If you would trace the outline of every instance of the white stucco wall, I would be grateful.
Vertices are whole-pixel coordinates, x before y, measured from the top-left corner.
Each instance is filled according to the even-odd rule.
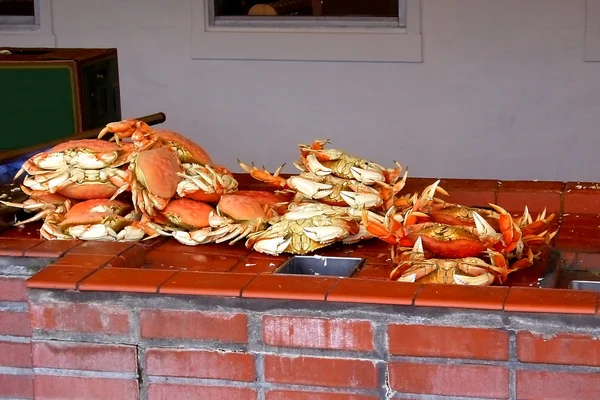
[[[130,117],[164,111],[167,115],[165,126],[190,136],[206,147],[217,161],[238,171],[237,158],[273,169],[285,161],[289,173],[297,156],[297,144],[328,136],[334,145],[391,166],[394,159],[408,166],[410,176],[554,180],[600,180],[600,63],[583,62],[585,0],[422,0],[423,63],[345,63],[191,60],[189,46],[191,25],[190,0],[52,0],[53,27],[58,47],[118,47],[124,116]]]

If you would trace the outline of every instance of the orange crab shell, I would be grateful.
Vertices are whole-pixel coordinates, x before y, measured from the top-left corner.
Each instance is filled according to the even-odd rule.
[[[85,200],[99,198],[110,198],[118,191],[118,187],[109,182],[102,183],[94,182],[85,182],[83,183],[73,183],[62,188],[57,191],[60,195],[73,199],[80,200]]]
[[[256,191],[249,190],[245,191],[240,191],[229,194],[223,195],[218,205],[218,209],[232,218],[236,220],[244,220],[262,218],[268,218],[273,217],[271,209],[279,214],[283,214],[287,205],[282,210],[282,206],[277,206],[278,203],[289,202],[289,196],[266,191]]]
[[[24,188],[27,189],[22,191],[27,194],[31,199],[43,202],[50,204],[57,205],[65,203],[69,198],[65,196],[58,193],[50,193],[45,191],[33,190],[29,190],[28,188]]]
[[[291,192],[287,193],[277,193],[268,191],[252,190],[240,190],[232,193],[234,195],[251,197],[262,203],[266,204],[273,208],[277,213],[281,215],[285,213],[289,204],[292,200],[295,194]]]
[[[45,153],[50,153],[61,152],[73,149],[83,149],[98,153],[120,151],[122,148],[115,143],[97,139],[77,139],[61,143],[53,147]]]
[[[106,218],[111,218],[114,220],[119,220],[123,223],[131,223],[120,215],[109,212],[89,212],[84,214],[68,215],[65,218],[65,219],[58,224],[61,227],[67,227],[81,225],[86,225],[102,223]]]
[[[92,199],[75,204],[65,216],[65,217],[59,224],[59,226],[70,226],[88,224],[99,223],[103,218],[111,216],[119,217],[132,209],[132,205],[119,200],[97,199]]]
[[[71,215],[75,215],[88,213],[93,212],[105,212],[103,211],[99,211],[93,210],[99,208],[115,210],[117,214],[122,214],[132,210],[133,206],[130,204],[119,200],[99,199],[91,199],[76,204],[71,207],[67,216]]]
[[[176,155],[169,149],[162,147],[144,151],[138,154],[136,164],[136,175],[143,183],[150,193],[166,199],[173,197],[176,192],[177,186],[181,178],[177,174],[181,169],[179,161]]]
[[[188,138],[176,132],[168,130],[163,129],[159,130],[155,130],[155,132],[158,136],[166,145],[176,147],[182,154],[180,157],[181,161],[185,163],[195,163],[212,165],[213,161],[207,151],[199,145]]]
[[[407,227],[406,237],[400,239],[403,246],[413,246],[418,238],[420,237],[423,243],[423,248],[429,252],[444,258],[453,258],[476,257],[489,247],[474,234],[468,231],[468,227],[440,225],[434,223],[430,224],[414,225]],[[403,239],[408,239],[409,242],[402,242]]]
[[[208,218],[211,211],[215,211],[213,207],[203,202],[187,199],[176,199],[169,202],[167,206],[160,212],[160,214],[176,225],[183,225],[198,229],[204,228],[209,226]]]

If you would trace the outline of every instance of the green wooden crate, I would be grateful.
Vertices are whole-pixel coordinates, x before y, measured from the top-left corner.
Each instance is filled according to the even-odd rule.
[[[116,49],[7,49],[12,53],[8,55],[0,55],[0,132],[2,136],[0,143],[0,150],[11,150],[35,145],[57,139],[73,139],[82,131],[101,127],[110,122],[120,120],[121,116]]]

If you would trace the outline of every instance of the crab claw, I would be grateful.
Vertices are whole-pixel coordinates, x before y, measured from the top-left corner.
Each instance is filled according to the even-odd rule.
[[[347,231],[341,227],[335,226],[324,226],[320,227],[307,227],[303,229],[307,237],[316,242],[324,244],[332,242],[339,238],[343,237]]]
[[[477,276],[472,277],[468,276],[455,274],[453,278],[456,284],[462,285],[481,286],[489,286],[496,279],[493,275],[489,273],[484,273],[484,274]]]
[[[340,195],[345,202],[351,207],[358,208],[364,207],[369,208],[380,206],[383,202],[380,196],[376,194],[366,193],[359,193],[348,191],[341,191]]]
[[[385,182],[385,176],[381,172],[370,170],[365,169],[357,167],[350,167],[350,171],[354,179],[362,183],[367,184],[372,184],[376,182]]]
[[[473,216],[477,231],[479,235],[482,240],[495,238],[498,234],[492,226],[477,212],[473,212]]]
[[[260,240],[254,243],[253,247],[256,251],[276,256],[282,253],[289,245],[293,237],[289,236],[287,237],[278,237],[267,239]],[[251,243],[250,239],[246,244]]]
[[[317,182],[297,176],[289,177],[288,184],[292,189],[294,189],[298,191],[307,197],[314,199],[320,199],[328,196],[333,193],[333,185],[327,184]]]
[[[319,162],[317,158],[314,154],[309,154],[306,158],[308,164],[309,170],[318,176],[322,176],[329,175],[333,173],[332,169],[326,167]]]
[[[424,260],[425,258],[425,253],[422,242],[422,238],[419,236],[415,242],[415,243],[412,249],[409,253],[410,257],[410,261],[419,260]]]

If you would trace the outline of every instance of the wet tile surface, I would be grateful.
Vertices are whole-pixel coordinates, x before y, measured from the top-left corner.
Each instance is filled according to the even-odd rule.
[[[152,293],[157,293],[159,286],[173,276],[176,272],[157,270],[148,270],[141,273],[139,270],[126,268],[104,268],[98,270],[79,284],[79,290],[84,291],[115,291]]]
[[[237,273],[251,273],[255,274],[260,273],[271,273],[283,263],[286,259],[278,258],[271,259],[261,258],[252,258],[248,257],[239,261],[230,272]]]
[[[75,240],[46,240],[24,251],[24,255],[28,257],[50,257],[55,258],[60,257],[77,246],[81,244],[81,241]]]
[[[243,290],[242,297],[280,299],[303,300],[325,300],[326,295],[333,286],[338,280],[338,278],[326,277],[304,276],[280,275],[259,275]]]
[[[179,272],[172,277],[160,287],[159,293],[166,294],[204,295],[234,297],[240,297],[242,290],[258,275],[241,273],[237,274],[212,273],[196,272]]]
[[[26,281],[27,288],[61,289],[66,290],[75,290],[78,282],[82,280],[93,273],[98,268],[88,267],[78,267],[58,265],[51,265],[33,276]]]
[[[105,266],[110,262],[116,257],[109,255],[95,255],[73,254],[68,254],[54,262],[54,265],[65,265],[79,267],[96,267],[94,268]]]
[[[0,239],[0,256],[18,257],[23,256],[25,251],[43,242],[38,239],[25,239],[5,238]]]
[[[327,301],[358,303],[392,304],[401,305],[412,305],[416,294],[422,284],[360,279],[347,278],[341,280],[331,291],[327,296]]]
[[[424,284],[415,301],[415,306],[440,307],[471,308],[493,310],[502,310],[504,301],[509,291],[509,287],[479,287],[473,286],[451,285]]]
[[[241,259],[233,256],[205,253],[194,253],[190,254],[184,253],[176,253],[152,251],[146,257],[147,264],[145,269],[160,269],[165,270],[188,271],[223,272],[231,270]]]
[[[504,307],[504,311],[528,312],[564,313],[573,314],[595,314],[598,298],[598,294],[591,292],[570,290],[556,289],[518,288],[510,288]]]

